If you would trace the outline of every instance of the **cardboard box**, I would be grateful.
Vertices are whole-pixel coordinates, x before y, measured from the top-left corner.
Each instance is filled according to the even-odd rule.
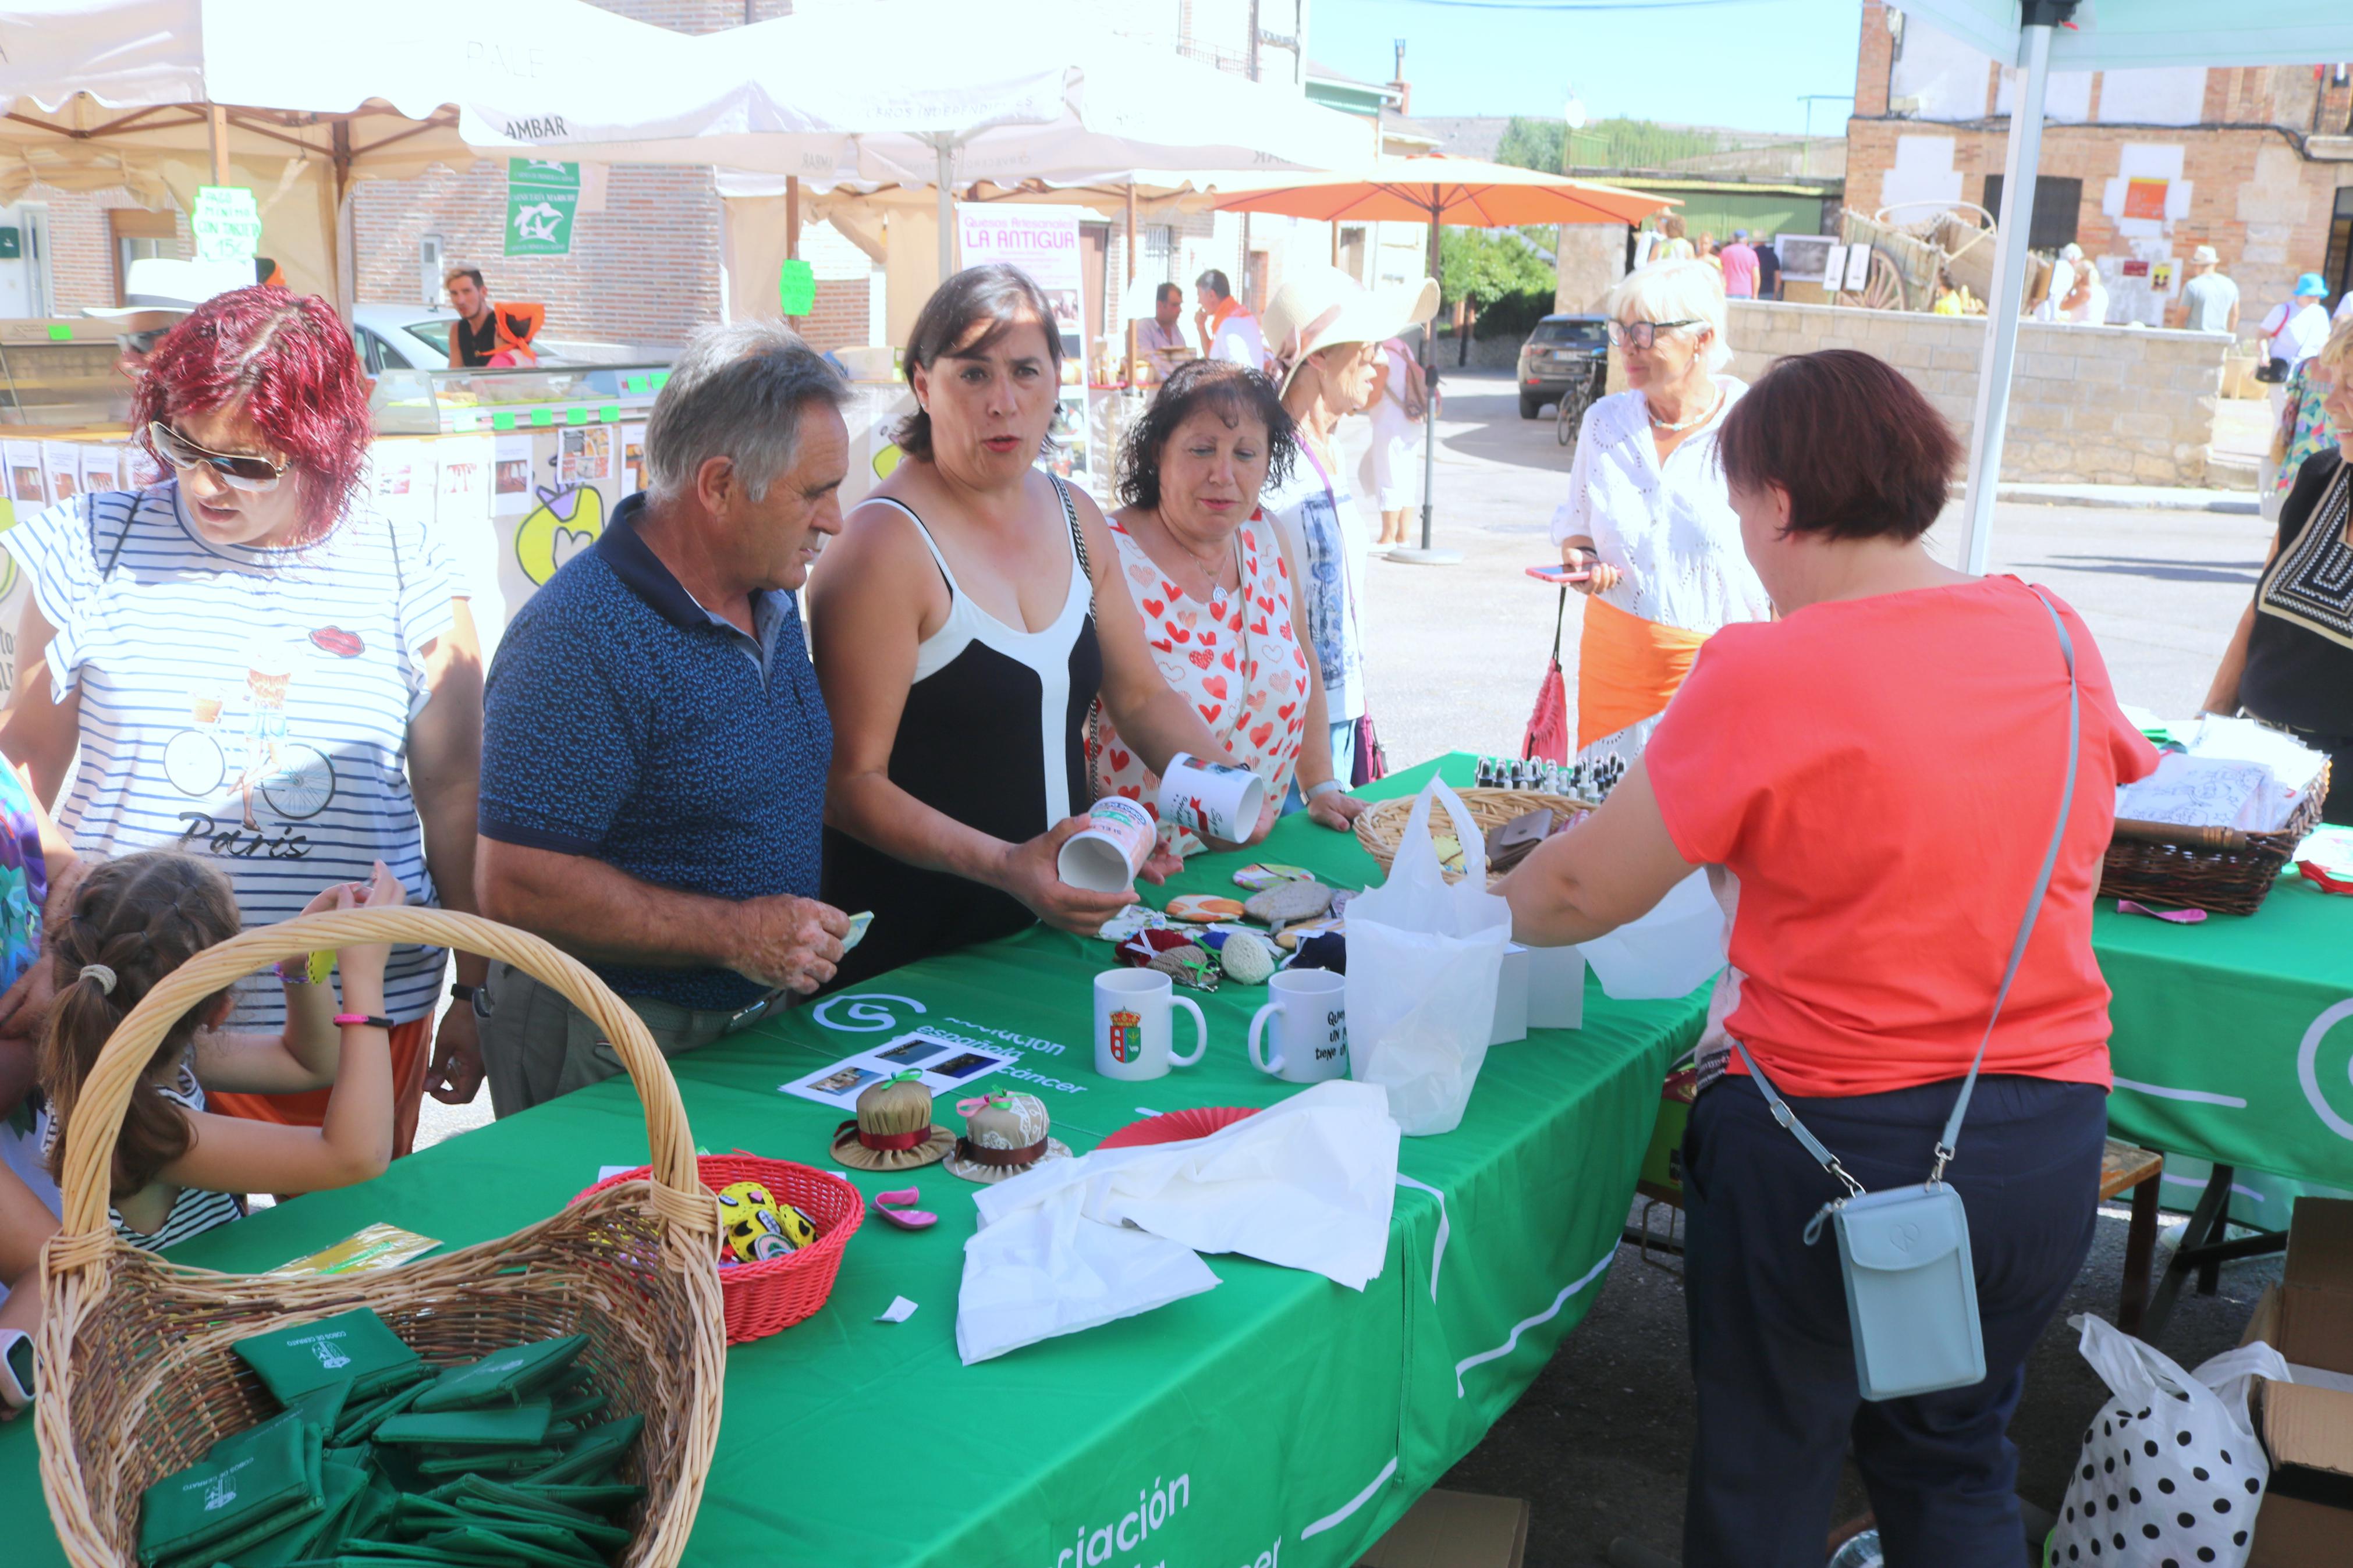
[[[2336,1568],[2348,1560],[2348,1542],[2353,1542],[2353,1388],[2257,1380],[2250,1406],[2273,1467],[2249,1557],[2249,1568]],[[2353,1372],[2353,1202],[2306,1197],[2296,1202],[2282,1284],[2264,1292],[2242,1342],[2264,1339],[2292,1364],[2337,1380]]]
[[[1434,1489],[1425,1494],[1362,1558],[1359,1568],[1523,1568],[1531,1510],[1525,1500],[1491,1497]]]

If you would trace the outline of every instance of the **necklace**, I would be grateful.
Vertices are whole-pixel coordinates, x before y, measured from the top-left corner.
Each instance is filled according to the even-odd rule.
[[[1714,416],[1722,404],[1723,396],[1721,389],[1717,387],[1715,396],[1703,412],[1681,422],[1671,423],[1662,419],[1654,412],[1650,412],[1646,398],[1645,406],[1651,424],[1658,430],[1672,434],[1683,432],[1704,423]]]
[[[1155,508],[1153,513],[1154,521],[1166,540],[1184,556],[1199,570],[1208,591],[1198,596],[1204,605],[1211,602],[1219,592],[1218,571],[1226,560],[1232,557],[1235,542],[1229,538],[1224,550],[1206,559],[1187,546]]]

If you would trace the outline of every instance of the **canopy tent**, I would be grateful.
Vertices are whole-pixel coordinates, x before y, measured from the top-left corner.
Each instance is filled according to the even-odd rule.
[[[1987,567],[2027,262],[2028,230],[2050,71],[2154,67],[2305,64],[2353,58],[2353,5],[2311,5],[2308,0],[2245,0],[2223,8],[2205,0],[1905,0],[1906,12],[2012,65],[2022,74],[2010,130],[1988,333],[1977,391],[1960,558],[1964,569],[1981,574]]]
[[[522,154],[614,163],[693,163],[791,176],[818,186],[894,184],[934,186],[942,275],[954,270],[953,187],[974,182],[1082,184],[1139,170],[1202,168],[1327,169],[1360,165],[1373,155],[1372,130],[1363,121],[1309,104],[1303,98],[1077,23],[1039,33],[1015,28],[975,29],[969,6],[943,0],[906,0],[893,5],[830,7],[689,39],[689,66],[654,79],[633,71],[626,93],[571,83],[550,86],[540,107],[491,124],[469,112],[459,126],[469,142]]]
[[[263,216],[263,251],[280,262],[292,286],[347,303],[343,217],[354,178],[414,176],[437,163],[465,170],[479,156],[459,133],[460,105],[480,123],[500,124],[543,79],[606,80],[619,60],[640,71],[660,65],[686,38],[575,0],[417,0],[336,14],[331,26],[305,22],[278,0],[13,0],[0,18],[0,200],[14,200],[37,181],[68,191],[125,187],[147,205],[193,207],[196,186],[218,182],[251,185]]]
[[[888,342],[902,342],[915,315],[940,281],[937,192],[929,185],[841,184],[791,193],[786,176],[723,168],[718,174],[730,313],[739,318],[776,316],[776,277],[779,261],[797,254],[799,223],[824,221],[886,271]],[[1011,185],[981,179],[951,190],[952,200],[968,203],[1078,206],[1126,226],[1129,281],[1135,278],[1139,220],[1207,211],[1231,183],[1265,176],[1219,172],[1134,170],[1066,184],[1033,180]]]
[[[1268,180],[1264,188],[1227,196],[1214,204],[1219,210],[1270,213],[1324,221],[1404,221],[1430,225],[1429,275],[1442,283],[1440,234],[1441,226],[1489,227],[1549,224],[1621,223],[1630,225],[1679,202],[1672,198],[1511,165],[1434,154],[1409,158],[1381,157],[1366,174]],[[1424,478],[1420,547],[1392,552],[1390,559],[1430,563],[1460,562],[1460,552],[1432,548],[1435,439],[1435,398],[1425,404]],[[1421,351],[1425,370],[1430,364],[1433,334],[1425,333]]]

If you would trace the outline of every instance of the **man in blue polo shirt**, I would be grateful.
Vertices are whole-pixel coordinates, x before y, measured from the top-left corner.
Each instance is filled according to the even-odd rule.
[[[704,331],[678,360],[651,412],[644,443],[649,489],[622,502],[595,545],[568,563],[512,620],[487,682],[476,886],[484,914],[538,934],[584,961],[637,1012],[666,1055],[694,1048],[823,984],[842,954],[848,920],[815,899],[831,729],[807,652],[795,597],[826,537],[838,534],[849,447],[840,378],[797,338],[774,324],[746,323]],[[620,1060],[596,1027],[551,987],[501,964],[491,973],[480,1040],[497,1115],[504,1116],[621,1071]]]

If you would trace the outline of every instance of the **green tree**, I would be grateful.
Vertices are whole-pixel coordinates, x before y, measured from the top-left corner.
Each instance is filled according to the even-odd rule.
[[[1550,173],[1561,172],[1565,125],[1562,121],[1515,115],[1510,118],[1498,147],[1496,163]]]
[[[1482,311],[1509,296],[1540,293],[1548,304],[1556,288],[1556,272],[1516,232],[1447,227],[1441,232],[1442,301],[1449,308],[1456,300],[1470,299],[1475,310]]]

